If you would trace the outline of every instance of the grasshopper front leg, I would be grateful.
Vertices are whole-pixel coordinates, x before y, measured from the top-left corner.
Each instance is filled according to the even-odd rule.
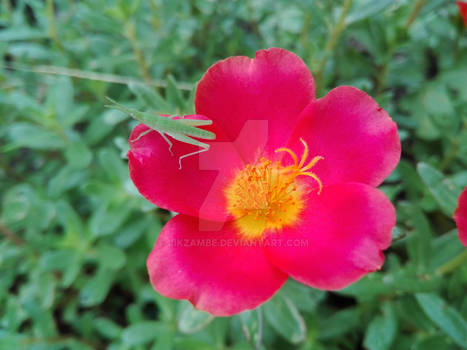
[[[139,134],[135,139],[129,141],[131,142],[135,142],[137,141],[144,136],[152,131],[154,131],[153,129],[150,129],[146,130]]]
[[[174,155],[172,149],[173,144],[166,136],[163,132],[157,131],[168,144],[169,146],[169,151],[172,156]],[[153,131],[155,131],[157,130],[149,129],[139,134],[135,139],[129,141],[131,142],[135,142],[137,141],[144,136]]]
[[[174,154],[172,150],[173,143],[171,142],[163,132],[159,132],[162,137],[169,145],[169,151],[172,157],[173,155],[174,157]]]

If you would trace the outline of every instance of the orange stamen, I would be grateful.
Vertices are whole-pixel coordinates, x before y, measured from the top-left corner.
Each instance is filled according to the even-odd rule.
[[[276,153],[283,152],[287,153],[293,159],[293,165],[284,166],[278,161],[273,162],[262,157],[257,164],[249,164],[236,175],[232,183],[226,188],[227,210],[235,219],[235,224],[244,238],[253,239],[260,238],[265,230],[279,230],[284,227],[292,225],[298,220],[304,205],[303,188],[295,179],[299,176],[308,176],[315,180],[319,186],[318,195],[322,192],[323,185],[318,176],[309,170],[320,160],[325,158],[321,156],[316,156],[307,163],[309,152],[308,146],[304,140],[299,138],[304,147],[303,153],[300,158],[300,163],[295,152],[288,148],[283,147],[275,150]]]
[[[307,144],[301,137],[300,140],[304,147],[304,150],[300,160],[300,164],[297,164],[297,157],[295,153],[291,149],[283,147],[276,150],[276,152],[285,152],[289,154],[292,158],[295,164],[286,168],[294,172],[297,176],[300,175],[308,176],[314,179],[318,183],[319,187],[318,194],[320,194],[323,186],[321,181],[316,174],[308,170],[312,168],[319,161],[325,158],[321,156],[317,156],[313,157],[311,161],[305,166],[304,165],[308,157],[309,149]]]

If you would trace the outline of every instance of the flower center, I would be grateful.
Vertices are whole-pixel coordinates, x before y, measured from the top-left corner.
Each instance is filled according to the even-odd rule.
[[[294,164],[289,166],[283,166],[280,162],[276,162],[263,158],[257,163],[253,165],[249,164],[238,173],[230,185],[226,188],[227,210],[235,219],[235,224],[244,238],[251,239],[260,238],[264,231],[270,229],[278,230],[296,223],[303,208],[305,188],[295,181],[298,176],[308,176],[314,179],[318,185],[318,195],[322,189],[322,184],[320,180],[310,169],[320,160],[325,158],[318,156],[312,158],[310,162],[305,165],[308,157],[308,146],[304,140],[300,139],[305,148],[299,163],[295,153],[288,148],[279,148],[274,152],[286,152],[291,156]]]

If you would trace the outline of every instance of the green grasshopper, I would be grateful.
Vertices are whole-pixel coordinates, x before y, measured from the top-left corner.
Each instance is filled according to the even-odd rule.
[[[201,139],[210,140],[215,139],[216,135],[212,132],[198,128],[200,126],[212,125],[212,120],[177,119],[173,119],[170,117],[166,117],[146,112],[142,112],[132,108],[125,107],[112,99],[108,97],[106,99],[112,104],[105,107],[113,108],[129,115],[139,122],[149,127],[149,129],[141,133],[137,138],[129,142],[134,142],[152,131],[157,131],[169,145],[169,152],[173,155],[172,149],[173,143],[165,136],[168,135],[176,140],[203,148],[201,150],[189,153],[179,157],[179,169],[183,168],[180,161],[184,158],[204,152],[209,150],[210,146],[209,144],[199,141],[193,138],[194,137]]]

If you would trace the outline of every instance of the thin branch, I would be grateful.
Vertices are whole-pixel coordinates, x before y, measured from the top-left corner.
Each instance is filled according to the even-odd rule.
[[[0,223],[0,233],[13,243],[16,245],[21,246],[25,244],[25,241],[12,231],[6,226],[1,222]]]
[[[456,159],[457,155],[457,153],[459,150],[461,146],[464,133],[467,129],[467,121],[465,121],[462,126],[456,137],[452,141],[450,146],[447,151],[444,155],[443,159],[440,165],[440,170],[444,171],[445,170],[446,170],[452,161]]]
[[[389,59],[380,67],[380,71],[377,77],[377,83],[376,92],[379,96],[383,91],[384,87],[386,84],[387,76],[388,72],[389,60],[392,59],[396,49],[396,44],[392,42],[388,50],[387,56]],[[418,0],[415,4],[410,13],[404,25],[404,29],[405,29],[407,33],[411,26],[420,13],[423,7],[427,2],[427,0]]]
[[[64,48],[59,38],[56,24],[55,20],[55,16],[54,5],[53,0],[46,0],[46,13],[48,21],[48,32],[49,36],[61,51],[64,51]]]
[[[316,76],[317,88],[318,93],[323,86],[322,79],[323,72],[326,65],[328,56],[331,54],[340,36],[346,25],[345,20],[349,10],[353,1],[354,0],[345,0],[344,4],[343,4],[340,16],[334,28],[333,29],[325,46],[325,57],[321,60]]]
[[[404,26],[407,31],[411,26],[421,11],[423,7],[427,2],[427,0],[418,0],[415,4],[409,16],[406,21]]]
[[[136,84],[147,85],[163,88],[167,88],[167,83],[162,80],[156,80],[152,79],[144,82],[138,79],[131,77],[112,74],[101,73],[92,71],[83,70],[64,67],[47,65],[29,66],[18,64],[10,64],[6,65],[0,65],[0,68],[41,74],[58,75],[90,80],[99,81],[110,83],[122,84],[126,85],[130,83]],[[182,82],[177,83],[176,87],[181,90],[191,91],[193,87],[193,84]]]
[[[136,31],[134,24],[130,22],[127,26],[125,31],[127,39],[129,40],[134,55],[139,67],[141,76],[143,77],[144,81],[148,81],[151,79],[150,76],[149,67],[144,56],[144,54],[138,45]]]
[[[467,250],[465,250],[441,266],[436,270],[436,274],[439,275],[444,275],[454,270],[459,266],[464,264],[467,260]]]

